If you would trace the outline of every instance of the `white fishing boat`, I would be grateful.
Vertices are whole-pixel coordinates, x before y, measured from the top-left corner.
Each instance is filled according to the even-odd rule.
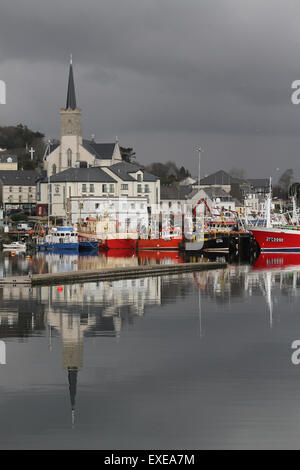
[[[73,250],[78,251],[79,246],[78,239],[78,235],[73,227],[53,227],[48,234],[43,237],[37,238],[37,249],[42,251],[63,250]]]
[[[9,244],[3,244],[3,248],[4,250],[17,251],[26,251],[26,244],[24,243],[17,242],[13,242]]]

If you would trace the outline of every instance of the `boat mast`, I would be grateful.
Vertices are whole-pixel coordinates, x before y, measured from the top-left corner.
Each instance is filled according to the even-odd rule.
[[[269,192],[266,203],[266,227],[269,228],[271,227],[271,210],[272,192],[272,179],[270,176]]]

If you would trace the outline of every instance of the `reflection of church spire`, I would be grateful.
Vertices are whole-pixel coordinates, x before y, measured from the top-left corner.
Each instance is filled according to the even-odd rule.
[[[68,367],[68,373],[69,389],[71,406],[72,414],[72,426],[74,426],[75,422],[75,405],[77,386],[77,380],[78,368],[76,367]]]
[[[68,87],[67,96],[66,109],[70,109],[75,110],[77,106],[76,105],[76,98],[74,81],[73,72],[72,60],[72,56],[71,54],[69,73]]]

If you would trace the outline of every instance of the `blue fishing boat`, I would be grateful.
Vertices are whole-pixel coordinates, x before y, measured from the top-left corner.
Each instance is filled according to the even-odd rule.
[[[71,227],[53,227],[48,234],[42,237],[37,240],[37,249],[41,251],[59,251],[70,250],[78,252],[79,248],[78,235],[76,231]]]

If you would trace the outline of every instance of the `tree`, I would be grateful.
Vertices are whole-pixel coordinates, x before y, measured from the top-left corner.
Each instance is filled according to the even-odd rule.
[[[273,196],[277,197],[281,199],[287,199],[289,194],[289,188],[291,185],[293,177],[293,169],[288,169],[284,171],[284,172],[280,177],[278,181],[277,185],[274,186],[273,191]]]
[[[11,154],[17,155],[18,159],[19,169],[29,170],[39,168],[37,167],[42,167],[42,162],[45,149],[44,134],[38,131],[33,131],[23,124],[19,124],[16,126],[6,126],[0,127],[0,148],[5,149]],[[33,160],[30,159],[29,148],[32,146],[35,151]]]
[[[245,170],[241,168],[239,168],[233,167],[229,172],[230,175],[237,178],[244,179],[245,179]]]
[[[122,160],[127,162],[130,163],[131,163],[134,158],[135,160],[136,154],[133,148],[129,147],[128,148],[122,147],[120,147],[121,157],[122,155]]]
[[[179,182],[186,178],[186,177],[190,176],[190,172],[183,166],[179,169],[175,163],[169,160],[167,163],[154,162],[146,167],[146,170],[158,177],[159,177],[163,185],[169,185],[173,183]]]
[[[297,196],[296,197],[298,201],[300,198],[300,183],[296,182],[289,187],[289,197]]]

